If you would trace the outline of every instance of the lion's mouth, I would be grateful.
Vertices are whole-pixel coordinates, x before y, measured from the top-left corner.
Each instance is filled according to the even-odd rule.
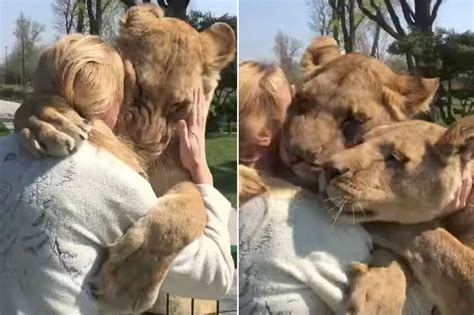
[[[374,210],[364,208],[356,195],[348,190],[330,183],[323,192],[325,203],[325,207],[328,213],[332,218],[333,223],[339,222],[346,223],[352,223],[354,224],[366,221],[372,221],[376,214]]]

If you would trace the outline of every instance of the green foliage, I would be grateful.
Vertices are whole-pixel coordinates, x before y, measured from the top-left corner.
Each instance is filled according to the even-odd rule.
[[[3,100],[11,101],[20,103],[23,102],[26,97],[31,94],[32,90],[31,87],[27,87],[25,92],[23,89],[21,85],[0,85],[0,99]]]
[[[0,136],[4,136],[9,134],[10,133],[8,129],[6,127],[1,121],[0,123]]]
[[[230,132],[234,130],[236,126],[237,114],[237,103],[236,99],[237,81],[237,65],[235,60],[227,67],[221,71],[221,79],[213,97],[211,104],[207,128],[209,132],[225,131]],[[218,22],[226,23],[231,26],[237,36],[237,17],[226,14],[219,17],[215,16],[210,12],[191,11],[187,18],[188,23],[199,31],[203,31],[212,25]]]

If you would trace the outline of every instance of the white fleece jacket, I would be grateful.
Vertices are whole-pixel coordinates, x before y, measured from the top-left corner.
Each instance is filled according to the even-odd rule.
[[[267,314],[327,315],[340,314],[344,305],[344,295],[349,288],[349,280],[346,274],[351,262],[367,262],[371,257],[372,240],[369,234],[359,225],[332,223],[329,214],[323,208],[319,197],[291,184],[282,182],[280,186],[276,186],[269,192],[252,199],[240,207],[239,212],[239,314],[245,315],[250,314],[254,315]],[[426,301],[418,287],[414,287],[409,294],[409,302],[405,304],[404,315],[430,315],[432,304]]]
[[[0,138],[0,315],[30,314],[35,315],[75,314],[98,315],[98,305],[90,293],[90,284],[98,270],[102,249],[116,240],[140,217],[152,207],[157,199],[149,183],[127,166],[109,153],[85,143],[76,153],[66,159],[34,159],[22,148],[16,135]],[[175,261],[160,291],[176,295],[212,299],[217,299],[226,293],[231,285],[234,268],[231,255],[227,223],[231,205],[216,189],[208,185],[199,185],[208,211],[208,219],[205,234],[185,248]]]

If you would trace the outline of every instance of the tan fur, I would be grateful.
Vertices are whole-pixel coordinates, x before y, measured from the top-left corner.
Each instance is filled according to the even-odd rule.
[[[136,162],[140,160],[156,192],[162,193],[176,185],[159,200],[157,205],[109,249],[109,258],[104,264],[99,275],[99,298],[106,306],[122,311],[140,312],[150,308],[156,300],[161,283],[169,268],[171,262],[181,249],[203,233],[206,221],[205,208],[198,190],[193,184],[182,181],[189,180],[189,175],[180,163],[175,129],[177,121],[186,117],[191,109],[192,89],[202,87],[208,104],[211,100],[219,78],[219,71],[235,57],[235,35],[228,25],[218,22],[200,34],[183,21],[164,17],[160,7],[152,5],[139,5],[128,10],[122,20],[118,46],[124,60],[125,78],[124,104],[120,114],[116,132],[130,143],[138,157],[124,145],[110,145],[118,141],[98,129],[94,123],[90,139],[93,143],[108,150],[138,170]],[[90,126],[70,107],[59,106],[37,101],[34,109],[23,105],[15,118],[15,125],[32,151],[50,154],[49,147],[54,148],[61,155],[69,154],[87,135],[87,130],[78,134],[77,126]],[[42,139],[50,145],[35,147],[35,140]]]
[[[330,196],[334,197],[337,190],[344,186],[343,195],[347,197],[350,203],[357,199],[365,209],[378,209],[371,214],[382,220],[401,222],[428,222],[415,225],[402,225],[378,223],[367,226],[377,243],[404,257],[408,262],[415,275],[438,308],[441,314],[472,314],[474,310],[474,195],[471,191],[470,201],[465,209],[435,221],[430,220],[443,214],[443,210],[449,198],[460,185],[460,166],[472,156],[471,142],[474,137],[474,117],[467,117],[457,122],[446,131],[445,128],[427,122],[417,121],[397,124],[373,130],[362,145],[335,155],[331,158],[330,163],[342,163],[341,156],[350,157],[352,169],[331,181],[328,191]],[[395,169],[386,163],[383,167],[384,159],[372,150],[375,146],[379,148],[390,147],[394,144],[399,154],[409,158],[402,167]],[[361,215],[358,221],[369,221],[374,218]],[[357,187],[357,191],[344,189],[350,186]],[[367,161],[362,164],[359,157]],[[372,190],[377,187],[377,193]]]
[[[428,105],[438,86],[437,79],[424,79],[395,74],[379,61],[359,54],[341,55],[334,41],[327,38],[314,40],[304,54],[301,65],[305,81],[297,92],[296,97],[290,108],[288,117],[283,129],[280,150],[282,161],[296,174],[298,183],[317,191],[324,163],[334,154],[345,150],[363,141],[363,136],[378,126],[407,120],[428,109]],[[402,268],[402,263],[394,260],[386,266],[367,268],[367,272],[359,275],[353,285],[353,293],[349,295],[348,314],[400,314],[405,298],[405,292],[412,282],[408,270]],[[439,210],[428,208],[438,201],[446,202],[451,189],[457,188],[456,183],[448,183],[446,195],[441,194],[426,207],[432,216],[439,215]],[[348,209],[346,219],[353,221],[352,209],[358,213],[354,219],[366,218],[360,209],[358,203],[354,202]],[[433,127],[435,138],[444,132],[441,127]],[[416,220],[416,212],[410,212],[406,220]],[[364,175],[368,182],[374,178],[368,170]],[[364,293],[369,289],[374,298],[366,299]],[[357,156],[356,160],[363,164],[367,156]],[[385,280],[390,281],[390,289],[381,285]],[[249,186],[241,181],[241,190]],[[349,187],[354,190],[359,187],[354,184]],[[358,181],[357,185],[367,185]],[[273,188],[266,183],[268,190]],[[350,127],[344,130],[348,122]],[[378,261],[376,256],[372,264]]]
[[[244,203],[254,197],[262,194],[269,190],[269,189],[257,170],[243,165],[239,165],[239,202]]]
[[[358,54],[340,55],[334,42],[324,37],[313,41],[303,57],[304,70],[311,66],[316,68],[297,91],[295,99],[289,110],[288,117],[282,129],[282,138],[280,148],[282,160],[299,178],[303,184],[315,187],[321,167],[325,160],[334,153],[359,143],[363,134],[377,126],[412,118],[417,114],[428,110],[430,101],[437,89],[438,79],[425,79],[396,74],[379,60]]]

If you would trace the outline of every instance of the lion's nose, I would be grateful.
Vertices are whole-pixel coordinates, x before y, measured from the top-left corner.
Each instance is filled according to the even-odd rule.
[[[334,178],[340,176],[341,176],[349,172],[349,168],[345,166],[332,162],[328,162],[324,164],[324,173],[326,178],[328,182]]]

